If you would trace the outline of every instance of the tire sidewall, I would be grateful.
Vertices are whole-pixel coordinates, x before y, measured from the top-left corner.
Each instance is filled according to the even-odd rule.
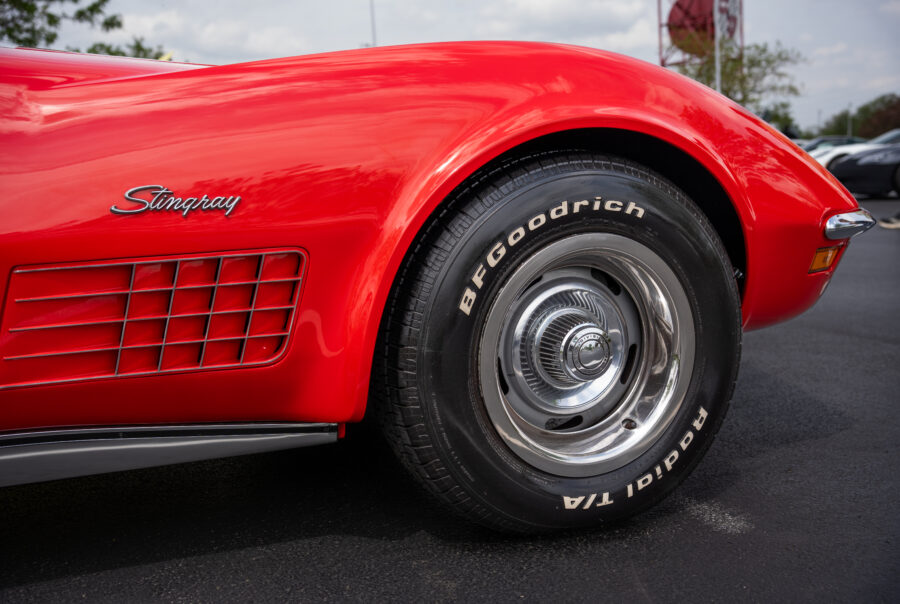
[[[428,399],[421,402],[433,442],[451,473],[470,495],[499,515],[517,510],[510,520],[534,527],[582,526],[630,515],[653,504],[678,484],[700,459],[722,419],[735,377],[740,334],[735,285],[723,263],[724,253],[711,228],[678,190],[651,174],[610,168],[541,175],[526,185],[485,195],[484,211],[475,218],[448,252],[423,313],[423,332],[417,360],[419,391]],[[481,334],[490,306],[510,273],[538,249],[571,235],[595,232],[611,233],[636,240],[663,258],[680,280],[691,306],[696,339],[696,354],[689,387],[677,414],[659,439],[638,458],[611,472],[584,478],[559,477],[536,469],[511,452],[495,429],[485,410],[478,379],[478,353]]]

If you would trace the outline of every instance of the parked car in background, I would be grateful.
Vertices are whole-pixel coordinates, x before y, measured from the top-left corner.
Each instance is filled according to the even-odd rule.
[[[815,150],[830,148],[843,145],[863,143],[867,141],[865,138],[859,137],[840,135],[828,135],[821,136],[805,142],[801,147],[807,152],[811,152]]]
[[[817,149],[811,153],[812,157],[822,165],[830,170],[837,160],[846,156],[861,152],[879,148],[885,145],[900,143],[900,128],[889,131],[864,143],[844,145],[829,148]]]
[[[900,194],[900,144],[894,144],[838,158],[832,161],[831,170],[847,189],[854,193],[874,195],[884,195],[889,193],[893,190]]]

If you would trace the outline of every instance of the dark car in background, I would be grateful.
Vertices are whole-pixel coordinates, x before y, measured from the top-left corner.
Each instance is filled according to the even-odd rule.
[[[845,156],[834,161],[830,167],[832,172],[848,190],[854,193],[874,195],[883,195],[888,193],[892,190],[900,194],[900,144],[892,144]]]
[[[900,128],[895,128],[882,134],[863,143],[847,144],[834,147],[821,147],[809,153],[816,161],[830,170],[836,165],[838,160],[854,154],[877,149],[881,149],[889,145],[900,144]]]
[[[829,148],[838,146],[865,142],[867,139],[853,136],[835,135],[826,135],[817,137],[803,144],[801,148],[808,152],[818,149]]]

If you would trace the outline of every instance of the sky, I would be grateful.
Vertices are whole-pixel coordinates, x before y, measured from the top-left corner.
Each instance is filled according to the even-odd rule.
[[[373,43],[369,0],[252,0],[110,0],[108,12],[123,15],[124,29],[106,33],[81,26],[66,25],[54,47],[86,47],[97,40],[123,44],[136,35],[173,53],[175,60],[220,64],[356,48]],[[801,87],[802,96],[789,99],[798,125],[813,129],[832,115],[851,106],[856,107],[884,93],[900,93],[900,0],[744,0],[744,43],[776,43],[799,50],[806,60],[788,70]],[[553,41],[600,48],[659,63],[657,0],[373,0],[377,46],[439,41],[490,39]],[[675,0],[663,0],[664,7]]]

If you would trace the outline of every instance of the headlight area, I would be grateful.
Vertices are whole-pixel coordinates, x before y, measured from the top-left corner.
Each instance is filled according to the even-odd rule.
[[[833,215],[825,222],[824,233],[826,239],[840,242],[835,245],[816,249],[809,267],[808,273],[812,274],[827,271],[834,267],[841,254],[842,249],[846,246],[850,238],[866,231],[874,226],[875,220],[867,210],[861,208],[855,211]]]
[[[835,261],[838,257],[840,252],[844,245],[835,245],[837,246],[827,247],[817,249],[813,257],[808,273],[817,273],[829,270],[834,266]]]
[[[830,217],[825,223],[824,232],[825,237],[830,240],[839,240],[848,239],[864,232],[871,228],[875,225],[875,221],[870,212],[861,208],[855,211],[838,214]]]

